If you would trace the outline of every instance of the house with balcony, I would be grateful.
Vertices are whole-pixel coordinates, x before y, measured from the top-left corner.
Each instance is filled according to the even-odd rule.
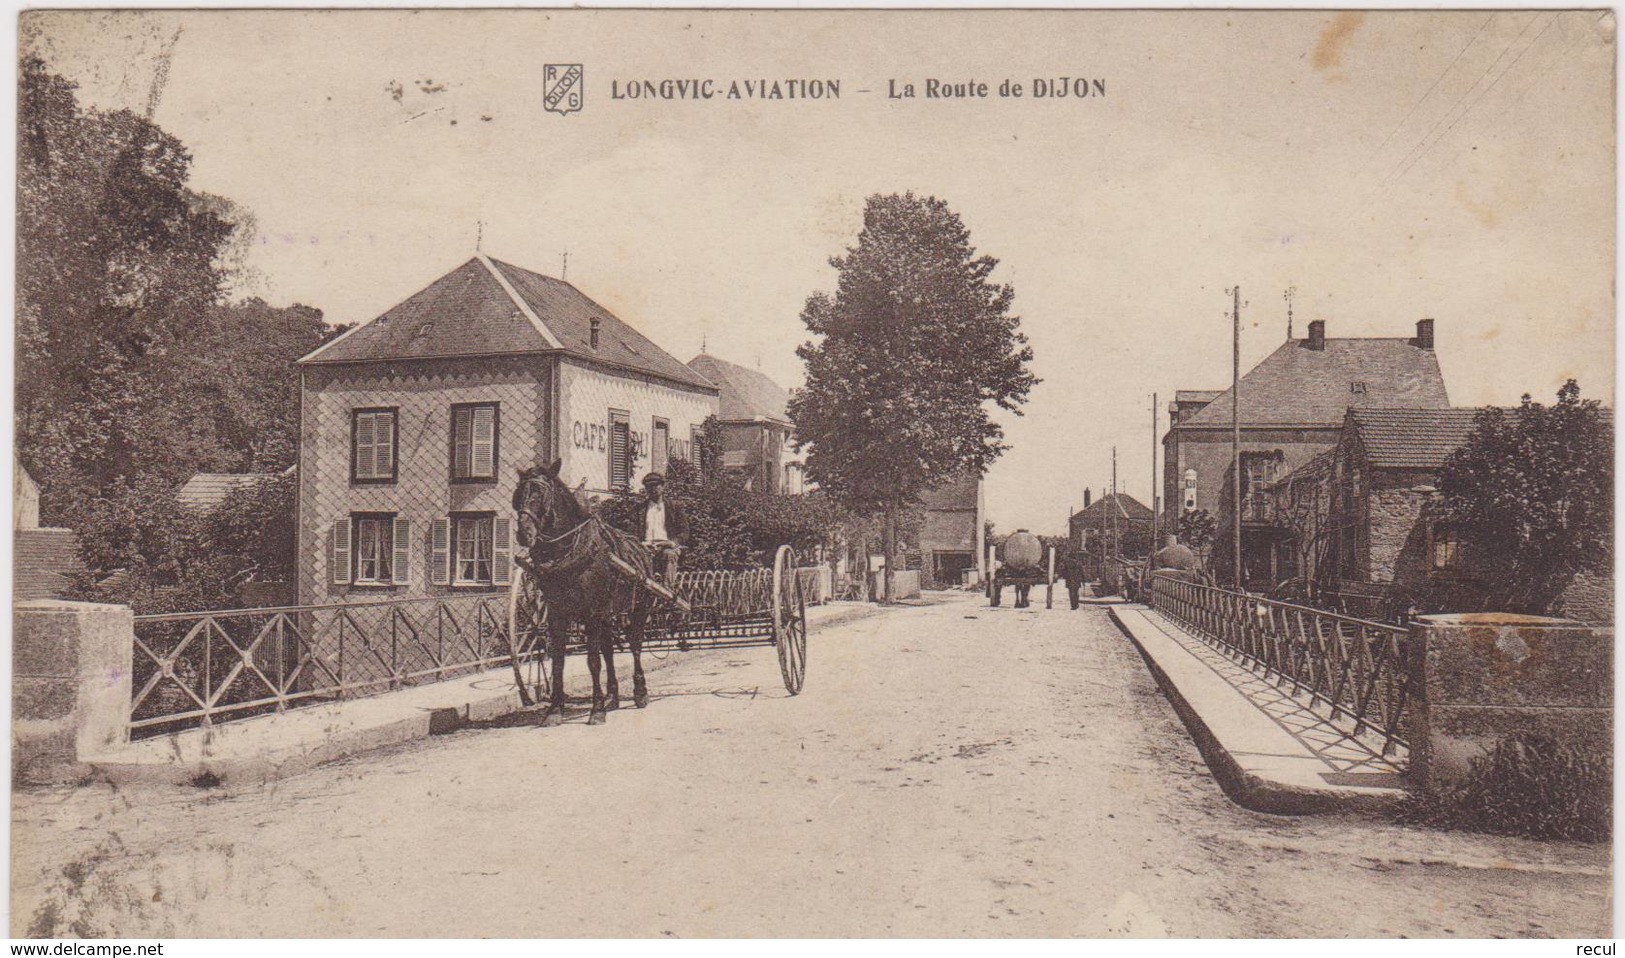
[[[722,432],[723,470],[738,476],[747,488],[769,494],[796,495],[806,491],[803,460],[794,449],[793,430],[787,411],[789,392],[762,373],[702,352],[689,362],[689,366],[720,389],[718,418]]]
[[[301,403],[299,448],[297,593],[300,605],[375,599],[437,597],[504,586],[511,581],[514,543],[511,503],[519,469],[562,460],[560,475],[585,499],[635,487],[642,475],[689,451],[704,420],[718,411],[718,387],[568,283],[477,254],[370,322],[363,323],[299,360]]]
[[[1278,480],[1338,444],[1349,409],[1449,409],[1449,402],[1434,346],[1434,320],[1418,320],[1413,337],[1328,338],[1325,320],[1311,322],[1305,339],[1289,339],[1239,379],[1239,399],[1230,391],[1180,390],[1169,408],[1170,425],[1163,438],[1165,527],[1176,530],[1182,513],[1204,509],[1219,520],[1210,564],[1221,581],[1228,581],[1233,560],[1230,544],[1235,518],[1232,463],[1232,414],[1240,410],[1240,498],[1243,580],[1249,588],[1267,589],[1283,577],[1278,563],[1281,529],[1274,523],[1272,486]]]

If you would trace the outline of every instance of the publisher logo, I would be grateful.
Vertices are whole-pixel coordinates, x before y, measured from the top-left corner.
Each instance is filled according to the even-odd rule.
[[[565,115],[582,109],[584,92],[583,79],[583,66],[579,64],[547,64],[544,68],[544,106],[547,111]]]

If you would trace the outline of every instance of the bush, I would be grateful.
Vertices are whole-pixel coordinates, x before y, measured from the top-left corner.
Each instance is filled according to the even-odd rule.
[[[1409,822],[1439,827],[1552,840],[1609,841],[1612,821],[1612,763],[1609,755],[1593,756],[1572,745],[1561,745],[1542,735],[1522,734],[1500,742],[1492,752],[1473,761],[1466,779],[1442,792],[1413,798],[1404,816]]]

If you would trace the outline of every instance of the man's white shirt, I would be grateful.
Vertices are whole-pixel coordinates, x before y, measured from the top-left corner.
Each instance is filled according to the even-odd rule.
[[[656,542],[666,540],[667,536],[665,519],[666,512],[663,501],[650,502],[647,507],[645,530],[645,542]]]

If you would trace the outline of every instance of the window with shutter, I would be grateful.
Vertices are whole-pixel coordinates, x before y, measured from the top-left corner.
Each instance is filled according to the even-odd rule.
[[[431,534],[431,555],[430,560],[431,580],[434,585],[447,585],[450,581],[450,519],[445,517],[433,519]]]
[[[612,490],[626,490],[630,488],[632,467],[629,414],[623,411],[610,410],[609,472],[610,484]]]
[[[351,480],[357,483],[386,483],[395,481],[397,475],[396,464],[397,410],[390,407],[352,410],[352,435]]]
[[[353,568],[352,583],[358,585],[392,585],[395,580],[393,569],[395,554],[394,532],[396,520],[395,514],[381,513],[356,513],[352,515]]]
[[[495,479],[500,446],[499,441],[500,423],[499,404],[493,403],[457,404],[452,407],[451,464],[453,481],[491,481]]]
[[[490,585],[495,583],[495,517],[489,513],[452,516],[453,577],[452,585]]]

